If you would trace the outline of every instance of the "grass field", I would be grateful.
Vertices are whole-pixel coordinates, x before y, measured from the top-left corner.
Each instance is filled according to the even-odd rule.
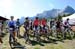
[[[40,42],[42,43],[33,42],[33,45],[31,45],[25,44],[25,42],[23,38],[16,40],[21,44],[19,45],[25,46],[26,49],[75,49],[75,39],[71,40],[67,40],[69,39],[63,41],[59,41],[53,42],[49,43],[51,42]],[[7,33],[3,38],[3,44],[0,45],[0,49],[2,46],[2,49],[11,49],[8,42],[9,33]],[[23,32],[24,30],[21,26],[21,33],[19,34],[23,35]]]

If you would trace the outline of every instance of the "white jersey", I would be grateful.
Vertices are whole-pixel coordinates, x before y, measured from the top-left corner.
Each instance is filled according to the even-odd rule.
[[[69,23],[69,21],[65,21],[64,24],[64,26],[66,26],[70,28],[71,27]]]
[[[66,26],[70,26],[69,22],[67,21],[65,21],[64,24]]]

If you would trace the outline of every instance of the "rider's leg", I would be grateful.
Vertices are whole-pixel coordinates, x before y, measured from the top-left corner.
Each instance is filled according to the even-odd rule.
[[[35,36],[37,36],[36,30],[37,32],[37,26],[33,26],[35,27]]]
[[[38,26],[35,26],[35,35],[37,41],[38,39]]]
[[[14,29],[12,33],[11,32],[9,38],[9,42],[13,42],[11,41],[16,42],[15,35]]]
[[[12,38],[13,42],[16,42],[15,35],[12,35]]]
[[[19,37],[19,30],[17,30],[17,37]]]
[[[66,39],[67,27],[65,27],[64,31],[65,29],[64,34],[64,39]]]
[[[12,41],[12,35],[10,33],[9,38],[9,43],[13,42]]]
[[[27,35],[28,31],[27,26],[25,28],[26,32],[24,34],[24,39],[27,41],[25,43],[29,42],[28,41],[28,33]]]
[[[20,28],[18,27],[17,33],[17,37],[21,36],[20,35]]]
[[[13,42],[11,41],[15,42],[15,38],[13,34],[10,34],[9,37],[9,42]]]
[[[26,39],[26,31],[24,34],[24,39]]]

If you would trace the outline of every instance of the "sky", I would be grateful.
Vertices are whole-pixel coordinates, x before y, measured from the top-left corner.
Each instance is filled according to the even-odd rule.
[[[14,16],[16,20],[18,18],[19,18],[23,16],[28,17],[29,16],[30,17],[34,16],[39,13],[42,13],[43,11],[50,10],[54,8],[55,9],[63,9],[68,5],[74,8],[75,10],[75,0],[0,0],[0,15],[4,17],[10,18],[10,16]]]

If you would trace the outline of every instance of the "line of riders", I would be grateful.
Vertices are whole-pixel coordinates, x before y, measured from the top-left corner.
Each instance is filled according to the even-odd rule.
[[[30,42],[31,37],[30,37],[31,34],[33,36],[33,40],[35,40],[39,42],[41,41],[41,37],[47,38],[48,39],[50,38],[51,35],[52,37],[58,38],[60,34],[61,35],[62,39],[65,39],[67,35],[68,34],[71,37],[71,39],[74,37],[74,32],[72,31],[70,24],[69,24],[69,18],[63,23],[63,21],[61,21],[58,19],[58,20],[53,20],[48,23],[47,20],[45,18],[43,18],[41,20],[38,17],[35,18],[35,20],[29,20],[29,18],[27,17],[25,18],[25,21],[24,24],[22,25],[24,28],[25,29],[24,36],[23,36],[26,42],[26,43],[32,43]],[[11,43],[11,42],[16,42],[18,40],[15,38],[15,33],[17,34],[17,37],[19,37],[20,36],[20,27],[22,26],[20,25],[19,19],[17,19],[17,21],[15,23],[14,16],[11,16],[9,21],[8,21],[7,25],[8,25],[8,30],[9,30],[9,33],[10,35],[9,35],[9,43]],[[1,28],[2,28],[2,21],[0,21],[0,43],[3,43],[2,38],[1,38],[1,32],[2,32],[2,29]],[[16,32],[15,32],[16,31]]]

